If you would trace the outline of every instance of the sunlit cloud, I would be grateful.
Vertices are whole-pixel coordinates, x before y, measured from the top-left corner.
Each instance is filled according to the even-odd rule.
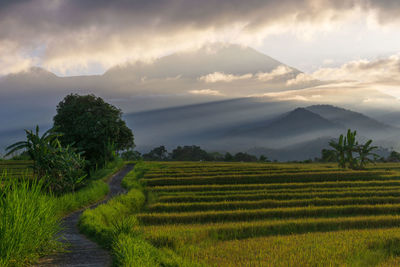
[[[199,90],[190,90],[189,93],[197,95],[205,95],[218,96],[222,96],[222,93],[217,90],[206,89],[203,89]]]
[[[285,75],[290,73],[294,71],[290,68],[286,66],[282,65],[281,65],[279,66],[270,72],[264,73],[257,73],[257,75],[256,76],[258,80],[265,81],[270,81]]]
[[[249,79],[253,77],[253,74],[249,73],[250,74],[239,75],[227,74],[219,72],[215,72],[204,76],[199,77],[199,80],[207,83],[226,82],[230,82],[234,81],[239,80]]]

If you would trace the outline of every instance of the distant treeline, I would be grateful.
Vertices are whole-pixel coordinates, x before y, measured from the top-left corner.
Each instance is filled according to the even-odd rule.
[[[193,146],[179,146],[171,151],[173,152],[168,152],[165,146],[160,146],[153,149],[147,153],[143,154],[143,155],[137,151],[126,151],[121,154],[121,157],[126,160],[138,160],[142,159],[148,161],[215,161],[238,162],[267,162],[269,161],[267,157],[263,155],[259,157],[254,156],[247,153],[241,152],[234,154],[228,152],[224,154],[217,152],[208,152],[204,150],[199,146],[191,145]]]

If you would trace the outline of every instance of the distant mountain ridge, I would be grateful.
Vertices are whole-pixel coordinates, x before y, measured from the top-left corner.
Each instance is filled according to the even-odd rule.
[[[200,145],[209,150],[234,152],[241,151],[247,151],[255,153],[265,153],[279,160],[291,160],[312,158],[320,156],[321,150],[327,147],[329,140],[333,139],[346,132],[348,128],[358,130],[358,134],[361,141],[371,137],[378,146],[381,141],[385,144],[397,142],[392,137],[399,133],[398,129],[379,122],[360,113],[329,105],[313,106],[302,108],[291,108],[290,104],[266,103],[253,103],[245,99],[228,102],[217,102],[210,104],[180,107],[175,109],[168,109],[129,115],[126,116],[128,122],[134,129],[136,122],[141,126],[136,128],[146,132],[136,132],[139,139],[146,134],[145,140],[157,140],[158,144],[165,144],[171,148],[177,145],[188,145],[193,144]],[[251,114],[246,118],[238,118],[235,124],[235,106],[241,106],[240,114]],[[220,124],[225,121],[230,123]],[[155,121],[154,125],[150,121]],[[146,147],[150,146],[149,142]]]
[[[310,111],[320,115],[320,116],[338,124],[340,124],[347,128],[356,129],[362,131],[378,131],[389,130],[393,129],[393,127],[369,117],[361,113],[356,112],[341,108],[330,105],[314,105],[305,108]]]
[[[105,72],[104,76],[108,77],[113,76],[126,76],[133,75],[141,77],[154,78],[162,78],[179,76],[189,78],[197,78],[201,76],[217,72],[228,74],[239,75],[252,74],[270,72],[280,66],[285,66],[291,70],[290,78],[294,78],[300,71],[294,68],[287,66],[279,61],[257,51],[251,48],[232,44],[229,45],[215,44],[210,46],[205,46],[195,51],[177,53],[160,58],[149,64],[141,62],[114,67]]]

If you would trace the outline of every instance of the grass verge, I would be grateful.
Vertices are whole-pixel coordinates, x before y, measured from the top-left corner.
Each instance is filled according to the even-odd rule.
[[[4,177],[0,179],[0,266],[22,266],[29,265],[37,261],[39,257],[61,250],[61,245],[57,240],[59,236],[61,218],[71,212],[89,205],[96,202],[104,197],[109,191],[108,185],[103,181],[125,165],[122,161],[116,161],[107,165],[105,169],[95,173],[87,185],[74,193],[69,193],[59,197],[56,197],[43,193],[43,185],[38,181],[30,178],[22,179],[8,179],[8,177]]]

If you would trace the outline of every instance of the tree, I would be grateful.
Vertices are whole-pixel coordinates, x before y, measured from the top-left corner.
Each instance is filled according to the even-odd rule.
[[[396,151],[392,151],[387,159],[387,161],[392,162],[400,162],[400,153]]]
[[[211,156],[204,150],[202,149],[198,146],[192,145],[194,146],[185,146],[183,147],[179,146],[175,149],[173,150],[171,154],[171,158],[172,160],[183,161],[207,161],[211,160]]]
[[[224,157],[224,161],[228,162],[233,161],[233,156],[228,152],[227,151]]]
[[[241,152],[237,153],[233,156],[233,161],[242,162],[256,162],[258,160],[256,156],[251,155],[247,153]]]
[[[150,152],[143,155],[144,160],[156,161],[160,161],[168,159],[168,152],[165,146],[160,146],[151,150]]]
[[[321,161],[324,162],[338,162],[338,155],[336,151],[335,150],[323,149],[322,150],[321,155],[322,153]]]
[[[54,124],[54,129],[63,134],[60,138],[61,143],[65,146],[71,144],[78,149],[89,162],[91,167],[98,165],[102,166],[109,160],[113,158],[113,154],[115,150],[122,150],[134,147],[134,140],[132,132],[121,118],[122,114],[121,110],[112,105],[107,103],[101,98],[94,95],[86,95],[82,96],[75,94],[69,94],[57,105],[57,115],[53,118]]]
[[[128,160],[135,160],[133,161],[141,160],[142,158],[142,156],[140,152],[132,150],[128,150],[121,153],[121,157],[122,159],[127,161]]]

